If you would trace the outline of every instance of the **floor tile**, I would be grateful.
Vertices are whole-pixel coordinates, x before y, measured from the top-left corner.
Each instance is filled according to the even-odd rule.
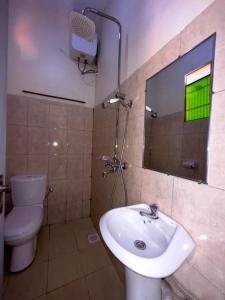
[[[33,264],[27,269],[19,273],[10,275],[8,284],[7,289],[5,295],[5,300],[29,300],[44,294],[46,290],[47,282],[47,262],[43,262],[45,263]]]
[[[41,230],[39,234],[38,233],[37,248],[35,260],[37,262],[41,262],[46,261],[48,260],[49,248],[49,226],[43,226]]]
[[[46,300],[46,295],[43,295],[39,297],[34,299],[35,300]]]
[[[81,250],[88,248],[90,245],[90,243],[88,241],[88,234],[95,233],[96,231],[92,222],[90,218],[81,218],[83,219],[79,219],[66,223],[68,224],[75,235],[78,249]]]
[[[73,281],[73,282],[65,286],[47,294],[47,299],[45,300],[89,300],[88,290],[85,283],[84,279],[80,279],[80,280]]]
[[[80,260],[81,260],[79,254],[76,252],[73,253],[61,255],[59,258],[53,259],[49,261],[48,278],[48,291],[51,291],[75,280],[82,276],[83,273]]]
[[[71,221],[67,223],[73,231],[77,232],[85,230],[88,230],[94,227],[92,222],[90,218],[83,218],[79,219],[76,220],[72,221]]]
[[[89,275],[86,279],[87,285],[88,287],[91,300],[123,300],[125,299],[124,290],[123,286],[113,266],[109,266],[99,271]]]
[[[81,251],[80,252],[81,259],[83,268],[85,274],[89,274],[98,270],[103,267],[111,264],[111,261],[102,243],[100,242],[93,244],[88,248]]]
[[[75,237],[76,235],[77,246],[79,250],[83,250],[88,248],[92,246],[94,244],[89,243],[88,239],[88,235],[94,233],[96,233],[95,227],[94,229],[93,227],[87,230],[81,230],[76,232]]]
[[[49,254],[49,259],[56,258],[62,254],[71,253],[77,250],[76,241],[74,234],[70,227],[65,223],[63,224],[59,224],[51,225],[50,230],[50,237]]]

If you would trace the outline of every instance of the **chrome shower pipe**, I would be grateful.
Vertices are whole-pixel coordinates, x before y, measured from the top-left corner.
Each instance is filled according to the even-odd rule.
[[[107,14],[103,12],[93,8],[89,7],[86,8],[82,10],[82,12],[83,15],[87,15],[88,13],[92,13],[100,16],[113,22],[117,24],[119,30],[119,34],[118,41],[119,39],[118,50],[118,65],[117,84],[117,92],[119,95],[120,91],[120,83],[121,63],[121,59],[122,39],[122,28],[121,24],[118,19]],[[116,106],[116,127],[115,138],[114,155],[115,160],[118,156],[118,147],[119,123],[119,103],[117,103]]]
[[[111,195],[111,199],[112,199],[116,186],[119,173],[121,174],[121,178],[123,183],[125,199],[125,206],[127,206],[128,202],[128,197],[126,184],[123,171],[124,171],[123,161],[123,157],[126,139],[129,115],[129,110],[132,106],[132,102],[130,100],[127,105],[125,105],[120,101],[119,100],[116,104],[116,130],[115,135],[114,154],[113,158],[114,164],[119,161],[118,173],[116,175],[115,181]],[[121,64],[121,60],[122,40],[122,27],[120,21],[115,18],[103,12],[93,8],[87,7],[82,12],[83,15],[87,15],[88,13],[92,13],[100,16],[113,22],[117,24],[119,30],[119,34],[118,39],[119,40],[118,47],[118,65],[117,84],[117,88],[116,97],[120,98],[121,97],[120,88]],[[126,110],[126,120],[124,133],[121,152],[120,158],[118,161],[118,151],[119,129],[119,114],[120,102],[122,105]],[[107,158],[103,156],[102,159],[106,161],[107,161]]]

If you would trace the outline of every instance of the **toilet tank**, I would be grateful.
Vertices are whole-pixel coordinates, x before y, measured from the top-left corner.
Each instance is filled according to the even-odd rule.
[[[39,204],[43,204],[46,192],[46,183],[47,179],[46,175],[25,175],[23,176],[14,176],[10,179],[12,194],[12,199],[14,206],[22,206]]]

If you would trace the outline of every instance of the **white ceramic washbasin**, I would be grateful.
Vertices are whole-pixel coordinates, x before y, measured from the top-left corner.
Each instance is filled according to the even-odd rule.
[[[100,227],[101,233],[105,242],[114,255],[126,266],[132,270],[144,276],[155,278],[163,278],[170,275],[177,270],[193,250],[195,246],[193,241],[189,234],[185,231],[183,227],[170,218],[160,212],[158,214],[159,218],[155,220],[145,216],[140,215],[140,211],[150,212],[150,207],[146,204],[139,204],[137,205],[113,209],[104,214],[101,218],[100,223]],[[140,246],[146,249],[140,249],[135,246],[135,242]]]

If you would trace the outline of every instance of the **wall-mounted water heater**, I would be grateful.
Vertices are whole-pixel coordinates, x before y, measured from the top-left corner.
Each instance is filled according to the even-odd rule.
[[[73,59],[82,63],[88,64],[90,65],[94,65],[96,64],[97,46],[98,43],[97,38],[97,34],[95,33],[93,40],[88,40],[84,39],[73,33],[72,32],[71,39],[71,45],[70,54]]]

